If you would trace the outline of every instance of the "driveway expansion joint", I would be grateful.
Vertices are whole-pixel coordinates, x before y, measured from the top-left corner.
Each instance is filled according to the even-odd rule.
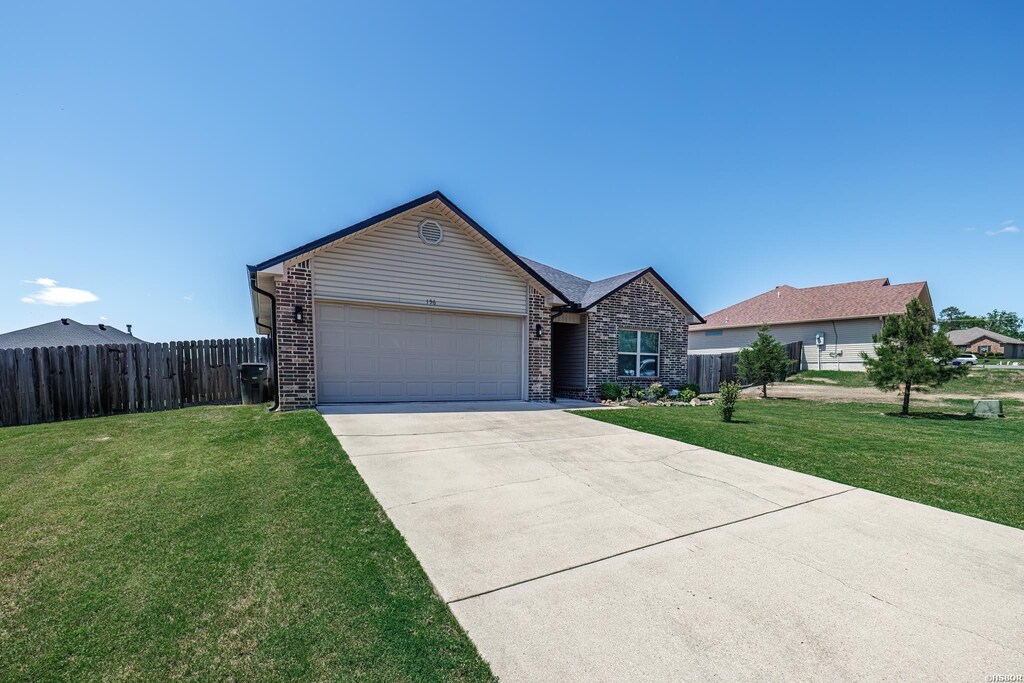
[[[796,503],[697,530],[691,531],[591,560],[491,589],[447,601],[448,605],[459,603],[564,573],[651,548],[685,538],[781,512],[819,501],[835,497],[853,491],[860,490],[856,487],[851,487],[840,491],[816,497]]]

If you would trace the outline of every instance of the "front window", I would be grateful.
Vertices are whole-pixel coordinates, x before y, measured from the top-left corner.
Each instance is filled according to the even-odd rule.
[[[657,377],[659,372],[660,336],[658,332],[638,330],[618,330],[618,376],[623,377]]]
[[[978,350],[982,353],[988,353],[990,350],[990,346],[988,345],[980,345]]]

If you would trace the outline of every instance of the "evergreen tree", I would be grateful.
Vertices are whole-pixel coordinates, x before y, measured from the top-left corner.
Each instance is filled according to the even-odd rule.
[[[747,348],[742,349],[739,354],[737,369],[740,379],[744,382],[760,385],[762,389],[762,397],[767,398],[767,385],[784,378],[791,362],[786,353],[785,347],[772,336],[768,325],[762,325],[757,332],[757,339]]]
[[[912,390],[920,391],[927,387],[937,387],[954,378],[964,376],[968,371],[967,366],[951,366],[951,361],[956,358],[959,352],[950,342],[945,333],[933,329],[932,321],[925,307],[916,299],[908,303],[905,314],[893,315],[886,318],[879,334],[874,335],[877,359],[861,353],[869,380],[878,388],[884,391],[898,390],[903,392],[902,416],[909,416],[910,394]]]

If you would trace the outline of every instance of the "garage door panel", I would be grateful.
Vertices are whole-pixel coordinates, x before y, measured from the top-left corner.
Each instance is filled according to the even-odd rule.
[[[404,383],[399,381],[380,381],[378,384],[380,398],[384,400],[402,400],[404,393]]]
[[[346,310],[344,319],[350,323],[375,323],[377,315],[379,309],[364,307],[353,306],[351,307],[345,307]]]
[[[437,329],[451,329],[455,327],[454,316],[450,314],[440,313],[430,313],[430,327]]]
[[[400,352],[406,350],[407,342],[406,336],[402,334],[399,330],[389,330],[382,330],[378,336],[378,341],[379,349],[383,352]]]
[[[360,354],[348,356],[343,373],[347,372],[350,377],[370,377],[378,375],[380,371],[380,358]]]
[[[436,399],[445,400],[451,400],[454,396],[454,383],[450,382],[441,382],[436,381],[431,382],[430,389],[431,396]]]
[[[340,321],[344,321],[345,307],[341,306],[332,306],[328,307],[323,307],[317,311],[317,319],[318,323],[324,323]]]
[[[353,329],[349,328],[343,333],[344,347],[350,350],[376,350],[378,346],[378,334],[373,330],[367,330]]]
[[[522,318],[342,304],[318,303],[316,312],[318,392],[321,402],[344,402],[515,399],[522,398]]]
[[[383,325],[403,325],[403,311],[396,309],[378,309],[377,321]]]
[[[431,360],[431,371],[435,376],[450,377],[454,377],[456,374],[456,360],[453,358],[436,358]]]

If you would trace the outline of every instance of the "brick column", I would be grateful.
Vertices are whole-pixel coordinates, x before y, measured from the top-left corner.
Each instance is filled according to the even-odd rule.
[[[544,296],[531,287],[529,294],[529,311],[527,320],[528,352],[528,400],[549,402],[551,398],[551,384],[552,380],[551,361],[552,335],[550,312]],[[537,325],[540,325],[540,336],[537,335]]]
[[[276,283],[277,374],[281,411],[316,407],[316,396],[314,355],[312,274],[310,261],[306,260],[286,268],[285,279]],[[303,319],[300,323],[295,321],[295,308],[298,304],[303,310]]]

